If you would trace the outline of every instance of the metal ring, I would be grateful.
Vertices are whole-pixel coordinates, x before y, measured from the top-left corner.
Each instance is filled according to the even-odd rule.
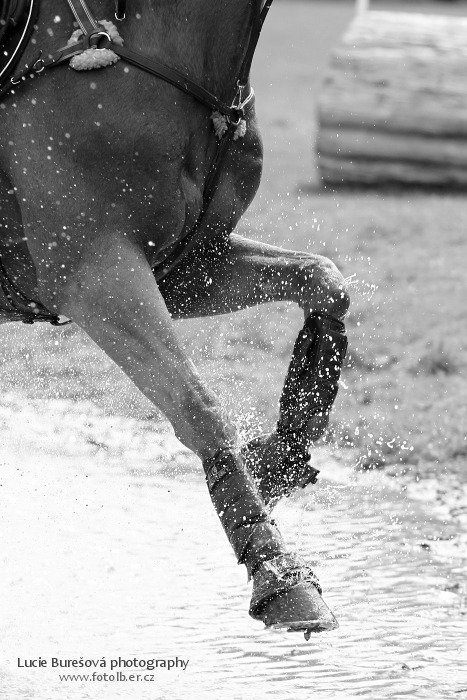
[[[122,17],[119,17],[117,14],[117,12],[115,12],[115,19],[118,21],[122,21],[126,18],[126,14],[124,13]]]
[[[236,106],[232,106],[232,109],[235,110],[235,117],[234,119],[234,114],[232,112],[229,116],[230,123],[234,126],[238,126],[244,118],[244,111],[242,107]]]
[[[102,30],[95,32],[89,36],[88,40],[88,44],[97,50],[103,50],[108,49],[108,45],[110,45],[111,43],[111,38],[109,34],[105,31]],[[104,37],[108,40],[108,44],[107,46],[101,47],[96,43],[95,45],[91,43],[92,39],[94,39],[94,37]]]
[[[38,58],[34,63],[32,67],[32,70],[37,74],[41,73],[45,68],[44,61],[42,58]],[[37,64],[42,64],[42,67],[40,68],[36,67],[39,65]]]
[[[240,106],[242,109],[246,109],[245,108],[249,102],[253,99],[255,93],[254,92],[253,87],[252,89],[251,87],[250,92],[246,98],[241,102]]]
[[[17,85],[21,82],[22,78],[20,77],[16,79],[15,80],[15,76],[12,76],[10,79],[10,83],[13,85]]]

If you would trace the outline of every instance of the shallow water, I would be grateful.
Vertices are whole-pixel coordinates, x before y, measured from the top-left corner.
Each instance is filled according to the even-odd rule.
[[[276,509],[277,520],[288,540],[317,562],[316,569],[325,590],[325,598],[341,623],[339,630],[314,636],[306,643],[301,634],[268,631],[247,616],[249,592],[243,567],[237,567],[213,510],[200,473],[193,468],[180,477],[157,475],[157,466],[125,457],[99,458],[46,455],[17,446],[2,457],[1,635],[0,696],[7,698],[105,698],[178,699],[183,697],[236,698],[331,698],[467,698],[467,620],[464,585],[467,562],[449,538],[453,531],[430,506],[408,499],[381,476],[353,475],[334,466],[324,467],[319,487]],[[175,658],[189,660],[186,670],[157,668],[151,681],[60,681],[58,668],[18,668],[17,659],[52,658],[93,660]],[[73,673],[92,673],[86,667]]]

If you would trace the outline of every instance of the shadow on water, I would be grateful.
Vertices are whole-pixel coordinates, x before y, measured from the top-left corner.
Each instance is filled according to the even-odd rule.
[[[325,597],[341,623],[336,632],[313,636],[307,644],[301,635],[267,631],[247,616],[249,593],[243,568],[236,566],[209,500],[201,475],[194,470],[178,478],[161,477],[142,465],[115,460],[44,456],[23,451],[10,456],[3,464],[2,509],[5,532],[2,548],[1,616],[2,622],[0,697],[11,698],[179,698],[183,697],[248,698],[322,698],[467,698],[467,657],[465,592],[465,560],[449,541],[452,528],[431,510],[394,489],[381,475],[355,475],[325,467],[319,488],[277,508],[276,517],[289,541],[317,562],[316,569],[325,590]],[[187,669],[156,670],[153,679],[135,685],[128,682],[59,682],[57,669],[17,669],[17,658],[39,658],[80,659],[189,658]]]

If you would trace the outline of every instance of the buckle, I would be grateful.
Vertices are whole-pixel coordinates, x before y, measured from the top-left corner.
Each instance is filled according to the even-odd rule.
[[[244,117],[244,112],[243,108],[240,107],[236,107],[232,106],[232,110],[233,110],[229,117],[229,119],[230,123],[234,126],[239,126]]]
[[[244,117],[244,109],[243,92],[246,86],[246,85],[241,83],[237,80],[237,90],[233,101],[231,105],[232,112],[229,116],[230,121],[234,126],[238,126]]]

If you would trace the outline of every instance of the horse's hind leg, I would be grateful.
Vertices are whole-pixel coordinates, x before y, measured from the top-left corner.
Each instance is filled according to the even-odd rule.
[[[228,239],[216,240],[196,259],[186,262],[161,283],[161,288],[172,314],[176,317],[226,313],[261,303],[283,300],[294,301],[302,307],[306,318],[305,325],[298,337],[280,401],[280,415],[277,429],[271,435],[258,437],[245,446],[244,455],[266,502],[272,504],[298,486],[304,486],[315,481],[317,472],[309,463],[308,446],[323,434],[328,422],[330,410],[337,392],[340,369],[346,350],[346,339],[342,319],[347,311],[349,300],[343,277],[331,261],[321,256],[285,250],[233,235]]]
[[[268,624],[278,624],[292,628],[321,630],[335,627],[337,623],[319,594],[319,587],[309,567],[297,557],[289,553],[277,528],[269,516],[262,499],[238,452],[234,428],[222,414],[215,396],[205,387],[184,352],[173,329],[173,323],[143,252],[125,237],[106,235],[105,246],[98,244],[89,246],[78,267],[38,262],[42,288],[55,289],[55,294],[43,294],[43,303],[74,319],[102,349],[120,366],[146,396],[167,415],[181,441],[201,457],[213,503],[239,563],[244,563],[254,582],[253,598],[250,613]]]

